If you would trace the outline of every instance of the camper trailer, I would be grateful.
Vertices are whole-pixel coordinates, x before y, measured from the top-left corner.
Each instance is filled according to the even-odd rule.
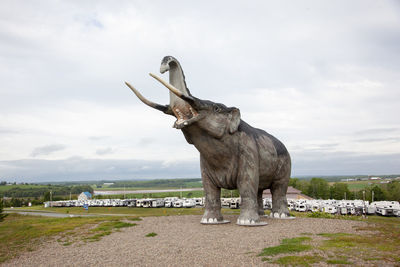
[[[331,205],[328,205],[324,206],[324,212],[327,213],[332,214],[336,214],[337,212],[337,208],[335,206]]]
[[[238,198],[232,198],[229,204],[229,208],[234,209],[238,209],[240,206],[240,199]]]
[[[155,208],[164,207],[165,204],[163,199],[154,199],[153,201],[152,199],[151,206],[151,207]]]
[[[200,207],[204,205],[204,198],[193,198],[194,202],[195,200],[196,206],[200,206]]]
[[[170,208],[174,207],[173,204],[174,202],[178,200],[178,197],[168,197],[164,198],[164,205],[165,207]]]
[[[302,203],[296,203],[295,206],[295,210],[299,212],[303,212],[307,211],[307,208],[305,203],[301,202]]]
[[[183,200],[179,199],[177,200],[172,203],[174,208],[182,208],[183,206]]]
[[[145,208],[151,208],[152,206],[152,202],[156,199],[143,199],[142,202],[142,207]]]
[[[272,199],[270,198],[264,198],[263,201],[263,207],[264,211],[266,209],[272,209]]]
[[[221,207],[229,207],[231,199],[232,198],[221,198]]]
[[[192,208],[196,206],[196,202],[192,199],[184,199],[183,202],[182,207],[185,208]]]

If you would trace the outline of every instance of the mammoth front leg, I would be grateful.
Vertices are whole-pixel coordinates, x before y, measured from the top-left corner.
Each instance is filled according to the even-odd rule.
[[[206,174],[202,171],[202,179],[205,196],[205,211],[201,221],[202,224],[214,224],[227,223],[230,222],[223,219],[221,212],[221,199],[220,201],[221,188],[216,187],[210,180]]]

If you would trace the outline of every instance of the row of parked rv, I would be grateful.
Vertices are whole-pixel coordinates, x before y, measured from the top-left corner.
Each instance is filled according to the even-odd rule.
[[[376,214],[384,216],[396,216],[400,217],[400,206],[399,202],[393,201],[381,201],[369,203],[368,201],[356,200],[308,200],[302,199],[298,200],[288,199],[288,209],[300,212],[323,212],[333,214],[349,215]],[[132,207],[155,208],[161,207],[174,208],[183,208],[204,207],[204,198],[185,198],[181,199],[176,197],[168,197],[163,199],[148,198],[146,199],[104,199],[82,200],[56,201],[43,203],[45,207],[81,207],[85,205],[89,207]],[[236,209],[240,207],[241,198],[221,198],[221,207]],[[272,209],[272,200],[269,198],[263,198],[263,205],[264,209]]]
[[[400,206],[399,202],[395,201],[378,201],[369,203],[369,201],[357,200],[305,200],[288,200],[288,205],[289,209],[301,212],[323,212],[332,214],[351,215],[359,215],[366,214],[370,215],[377,214],[384,216],[396,216],[400,217]]]

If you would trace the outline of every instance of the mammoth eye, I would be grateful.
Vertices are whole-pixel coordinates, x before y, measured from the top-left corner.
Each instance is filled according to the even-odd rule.
[[[220,112],[221,110],[218,106],[214,106],[214,112]]]

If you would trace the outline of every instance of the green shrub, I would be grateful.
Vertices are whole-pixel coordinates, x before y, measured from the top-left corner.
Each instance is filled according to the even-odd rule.
[[[157,233],[152,232],[148,234],[147,233],[146,237],[153,237],[157,236]]]

